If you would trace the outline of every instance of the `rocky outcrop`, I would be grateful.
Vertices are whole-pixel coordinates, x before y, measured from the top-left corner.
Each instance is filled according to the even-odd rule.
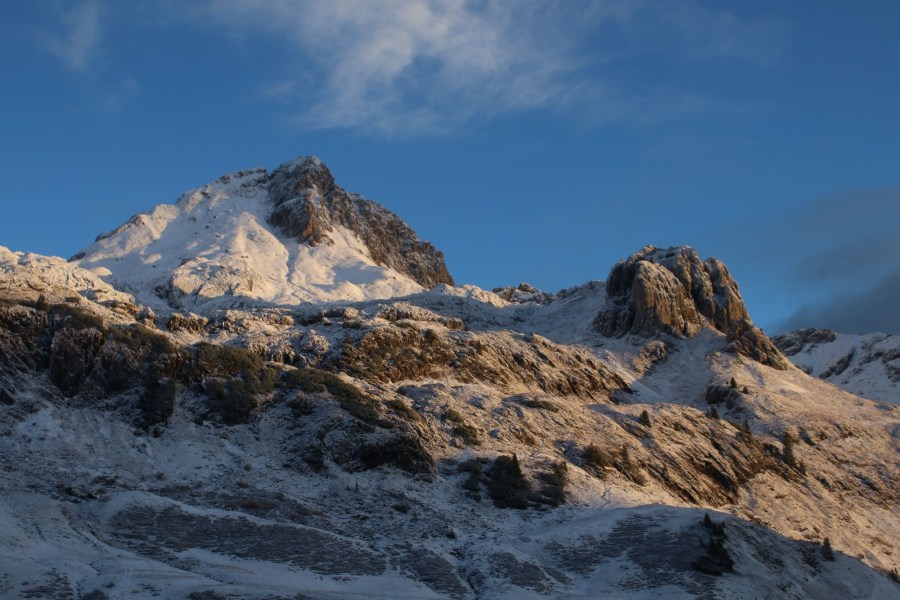
[[[51,346],[49,379],[68,397],[75,395],[79,390],[83,382],[90,373],[94,366],[94,361],[104,342],[104,337],[102,333],[93,327],[82,329],[73,329],[66,327],[56,332]]]
[[[662,333],[684,338],[691,338],[704,327],[708,326],[728,335],[728,350],[780,369],[787,368],[787,361],[761,330],[753,326],[735,282],[724,263],[714,258],[702,260],[694,249],[685,246],[663,249],[648,245],[628,258],[618,262],[611,271],[606,284],[607,303],[594,320],[595,329],[603,335],[617,337],[630,333],[647,336]]]
[[[808,374],[820,378],[861,397],[897,404],[900,400],[900,336],[881,333],[875,333],[859,335],[839,333],[826,329],[806,328],[781,334],[772,338],[772,342],[799,368]]]
[[[612,270],[607,284],[608,298],[607,306],[599,313],[595,321],[596,328],[605,335],[618,337],[628,333],[651,335],[661,331],[679,337],[693,337],[703,326],[695,305],[683,285],[672,272],[660,265],[645,260],[627,261],[618,263]]]
[[[347,192],[337,185],[329,169],[316,157],[305,157],[282,165],[270,175],[269,193],[275,207],[269,218],[270,222],[287,235],[314,246],[328,243],[335,226],[341,226],[353,232],[364,244],[375,262],[408,276],[424,287],[429,289],[441,283],[453,285],[453,280],[446,268],[443,255],[429,243],[420,240],[415,232],[396,215],[377,203]]]
[[[167,323],[167,329],[172,332],[185,331],[192,333],[202,333],[210,321],[205,317],[191,313],[186,314],[178,313],[173,313],[170,317]]]
[[[542,305],[547,305],[554,301],[554,295],[543,291],[524,282],[515,287],[511,286],[494,288],[492,292],[509,302],[520,304],[532,303]]]
[[[768,366],[781,370],[786,370],[790,363],[766,335],[749,321],[743,319],[734,323],[727,333],[728,344],[726,350],[751,359]]]
[[[597,330],[607,336],[619,336],[629,333],[649,335],[660,331],[681,337],[691,337],[707,323],[725,334],[736,321],[749,318],[736,283],[723,263],[714,258],[703,261],[694,249],[685,246],[660,249],[653,246],[646,246],[636,253],[616,264],[610,272],[607,282],[607,305],[600,313],[595,322]]]
[[[807,344],[820,344],[832,342],[836,339],[836,333],[828,329],[807,328],[778,335],[771,338],[773,343],[787,356],[792,356],[802,351]]]
[[[346,343],[335,368],[364,380],[383,383],[448,378],[467,383],[481,382],[514,392],[529,388],[560,396],[572,396],[593,400],[606,400],[617,391],[629,389],[627,383],[609,367],[588,353],[572,347],[556,344],[538,335],[522,336],[511,335],[507,332],[483,332],[457,331],[438,326],[430,326],[411,321],[401,321],[395,324],[374,328],[365,332],[356,343]]]

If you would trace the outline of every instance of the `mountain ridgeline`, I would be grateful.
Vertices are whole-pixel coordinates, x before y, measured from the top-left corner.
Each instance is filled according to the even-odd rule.
[[[777,345],[804,367],[797,369],[752,321],[726,265],[686,247],[645,247],[614,265],[605,282],[590,282],[552,294],[524,284],[487,290],[454,284],[441,254],[388,209],[339,187],[328,168],[315,157],[301,157],[270,171],[258,168],[224,175],[105,234],[69,261],[0,249],[0,597],[306,598],[651,598],[887,598],[898,596],[900,407],[857,397],[827,382],[857,385],[873,398],[896,390],[900,361],[895,338],[805,331],[777,338]]]
[[[453,285],[454,281],[447,270],[443,255],[429,243],[420,240],[415,232],[396,215],[377,203],[347,192],[337,185],[328,167],[315,157],[307,157],[282,165],[272,173],[268,184],[269,194],[274,207],[269,220],[286,235],[313,246],[333,242],[327,235],[338,225],[350,231],[363,242],[374,262],[408,276],[424,288],[429,289],[439,284]]]
[[[442,253],[423,240],[396,215],[375,202],[347,192],[336,184],[328,168],[316,157],[302,157],[286,163],[271,172],[264,169],[250,169],[226,175],[195,190],[188,191],[173,205],[161,204],[148,213],[138,215],[72,257],[71,261],[134,293],[140,301],[159,309],[214,309],[261,301],[285,305],[344,300],[362,300],[402,296],[443,284],[453,285]]]

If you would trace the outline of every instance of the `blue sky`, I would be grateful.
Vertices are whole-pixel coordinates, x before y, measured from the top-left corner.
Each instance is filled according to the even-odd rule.
[[[7,0],[0,5],[2,203],[0,246],[67,257],[131,216],[229,171],[254,166],[273,167],[297,155],[314,154],[326,161],[343,187],[384,203],[444,252],[456,281],[488,288],[525,281],[551,291],[606,276],[613,263],[645,245],[689,244],[726,262],[738,279],[754,320],[772,333],[786,326],[814,325],[842,330],[900,332],[900,40],[900,2],[871,0],[864,7],[841,1],[774,2],[481,0],[455,1],[149,0],[145,2]]]

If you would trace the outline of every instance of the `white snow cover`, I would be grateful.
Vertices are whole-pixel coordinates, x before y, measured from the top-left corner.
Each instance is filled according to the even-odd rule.
[[[263,169],[232,174],[133,219],[95,243],[75,262],[0,249],[0,291],[20,296],[81,294],[108,321],[118,318],[105,299],[201,311],[230,308],[218,316],[241,327],[167,333],[184,345],[202,340],[244,347],[285,345],[299,351],[338,348],[354,335],[390,326],[382,314],[392,307],[404,315],[395,327],[426,330],[441,340],[477,334],[513,358],[523,339],[542,338],[590,351],[628,383],[631,393],[608,401],[534,393],[549,406],[530,407],[516,399],[530,391],[449,378],[355,384],[386,402],[401,403],[420,416],[409,424],[435,441],[436,473],[417,477],[389,467],[354,472],[329,461],[323,474],[304,467],[298,457],[337,422],[324,400],[316,413],[297,415],[279,391],[264,400],[254,421],[227,427],[196,419],[205,403],[197,389],[181,385],[170,422],[154,432],[134,428],[139,387],[103,398],[86,393],[65,399],[41,370],[0,374],[0,475],[0,597],[184,598],[188,597],[451,598],[895,598],[900,588],[883,573],[896,565],[900,527],[894,493],[900,440],[900,407],[860,399],[793,368],[780,371],[722,352],[726,336],[709,328],[691,339],[605,338],[591,324],[605,302],[605,284],[596,281],[564,291],[549,305],[511,303],[473,286],[439,286],[427,292],[408,278],[372,262],[362,242],[346,229],[331,233],[334,243],[313,248],[285,238],[266,221],[270,208]],[[733,501],[723,504],[688,503],[656,476],[639,485],[610,467],[601,477],[580,460],[582,447],[622,439],[646,474],[659,455],[692,445],[709,424],[725,438],[741,436],[741,421],[776,455],[786,432],[793,434],[805,474],[764,470],[741,485]],[[489,460],[514,453],[531,469],[568,461],[568,502],[548,511],[500,509],[467,495],[458,466],[471,457]],[[791,358],[818,376],[855,349],[842,376],[883,384],[872,369],[898,366],[896,336],[837,336],[834,342],[805,347]],[[689,565],[709,536],[700,521],[705,513],[728,524],[727,549],[736,561],[735,571],[718,578],[697,574]],[[720,405],[722,420],[705,417],[707,385],[734,379],[745,389],[737,406]],[[447,416],[452,409],[480,434],[478,446],[461,445]],[[300,308],[289,317],[265,305],[302,303],[340,303]],[[633,429],[643,409],[652,413],[652,429]],[[820,543],[828,535],[837,560],[824,560]],[[462,321],[464,331],[443,326],[450,317]],[[6,308],[14,318],[32,309]],[[679,456],[686,463],[703,455]]]
[[[802,350],[788,357],[791,361],[806,372],[836,385],[856,395],[873,400],[879,400],[900,405],[900,336],[878,333],[861,335],[836,333],[834,341],[805,344]]]
[[[97,276],[61,258],[22,252],[15,252],[0,245],[0,287],[4,292],[16,295],[32,296],[35,292],[48,293],[60,295],[79,293],[93,300],[114,300],[126,302],[134,301],[131,296],[117,290]]]
[[[101,236],[72,262],[121,288],[131,291],[140,301],[158,310],[167,308],[159,296],[167,296],[188,310],[235,305],[243,299],[290,305],[308,302],[379,299],[406,295],[424,290],[416,282],[390,268],[378,265],[371,258],[365,245],[349,230],[337,226],[330,236],[332,243],[313,247],[288,238],[267,221],[273,207],[268,195],[265,169],[255,169],[224,176],[200,188],[186,192],[174,205],[159,205],[149,212],[137,215],[113,232]]]

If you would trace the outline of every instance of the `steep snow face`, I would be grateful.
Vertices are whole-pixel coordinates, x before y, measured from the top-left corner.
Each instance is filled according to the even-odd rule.
[[[386,254],[354,220],[352,230],[339,219],[329,219],[324,234],[311,239],[291,235],[273,217],[277,207],[283,224],[285,217],[285,195],[300,194],[291,205],[299,212],[318,204],[330,192],[311,188],[308,180],[288,181],[291,174],[303,175],[327,173],[332,192],[352,197],[334,186],[326,167],[313,157],[290,162],[270,174],[263,168],[226,175],[200,188],[185,193],[175,205],[159,205],[150,212],[137,215],[72,258],[73,263],[134,294],[141,302],[162,310],[171,308],[202,311],[239,305],[251,301],[293,305],[305,302],[381,299],[406,295],[424,290],[414,276],[415,268],[405,269],[404,257],[416,266],[429,258],[443,269],[443,256],[418,238],[404,223],[407,246]],[[374,203],[355,196],[345,212],[361,207],[381,219],[402,224],[398,217]],[[330,216],[326,206],[316,214]],[[432,253],[422,255],[423,246]]]
[[[828,330],[820,330],[808,328],[776,336],[773,340],[792,362],[809,374],[834,384],[852,393],[868,399],[884,401],[900,405],[900,336],[878,333],[861,335],[841,334]]]

